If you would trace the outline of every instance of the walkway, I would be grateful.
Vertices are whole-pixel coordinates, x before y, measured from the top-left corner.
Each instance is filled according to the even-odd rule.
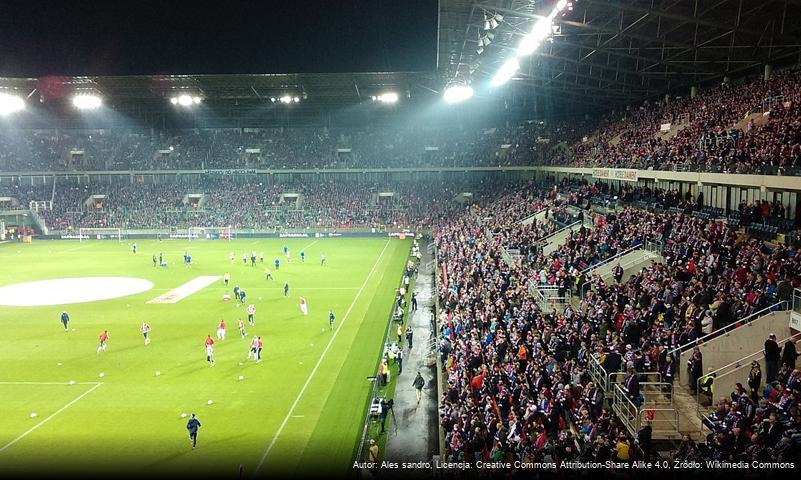
[[[436,372],[436,364],[431,362],[430,345],[435,335],[432,322],[433,314],[433,273],[426,272],[424,267],[428,261],[433,260],[432,256],[427,252],[423,240],[421,244],[423,255],[418,276],[414,288],[418,301],[418,310],[410,315],[410,321],[413,331],[413,347],[410,352],[405,352],[404,371],[396,387],[394,399],[394,408],[395,418],[387,420],[387,444],[384,460],[391,462],[411,462],[430,461],[438,449],[438,434]],[[426,381],[422,401],[417,404],[415,388],[411,385],[419,370]]]

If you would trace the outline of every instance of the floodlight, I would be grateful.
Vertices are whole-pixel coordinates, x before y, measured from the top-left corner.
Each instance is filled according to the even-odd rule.
[[[399,95],[395,92],[389,92],[383,94],[379,96],[380,101],[381,101],[385,103],[394,103],[398,102],[399,98]]]
[[[178,99],[178,104],[185,107],[191,106],[193,104],[193,100],[191,96],[187,94],[182,94],[178,96],[177,101]]]
[[[492,18],[487,22],[490,28],[490,29],[494,29],[498,27],[499,23],[498,22],[495,18]]]
[[[494,77],[491,82],[491,86],[496,87],[504,84],[510,80],[514,75],[520,67],[519,62],[516,58],[511,58],[505,62]]]
[[[491,25],[490,21],[485,17],[484,26],[484,30],[489,30],[492,28]]]
[[[20,97],[12,94],[0,93],[0,115],[4,116],[13,113],[23,110],[25,108],[25,104],[24,100]]]
[[[202,99],[198,96],[194,96],[192,99],[195,104],[200,104]]]
[[[295,103],[299,103],[300,99],[298,96],[295,96],[293,99]]]
[[[170,101],[173,105],[177,105],[178,103],[178,98],[176,97],[172,97],[171,96]]]
[[[479,46],[476,51],[479,56],[482,52],[483,54],[484,48],[482,46]]]
[[[568,3],[568,1],[566,0],[559,0],[556,5],[556,9],[557,11],[561,11],[565,9],[567,7]]]
[[[273,101],[273,104],[276,100],[276,99],[275,97],[271,97],[270,99],[272,103]]]
[[[462,85],[455,85],[446,89],[444,93],[444,100],[448,103],[456,103],[464,101],[472,97],[474,93],[473,87]]]
[[[94,109],[99,108],[102,104],[102,100],[99,96],[92,94],[78,94],[73,97],[72,101],[74,106],[79,109],[83,110],[88,109]]]
[[[288,104],[292,102],[292,97],[288,95],[281,96],[280,99],[279,99],[281,103]]]

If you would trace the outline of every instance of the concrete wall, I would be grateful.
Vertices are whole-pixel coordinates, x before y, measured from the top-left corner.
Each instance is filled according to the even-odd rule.
[[[588,273],[588,275],[598,275],[605,280],[613,278],[614,271],[619,261],[624,270],[624,281],[632,275],[640,271],[642,268],[650,265],[652,261],[658,262],[662,261],[661,257],[651,252],[641,249],[636,249],[620,257],[617,261],[613,261],[592,269]]]
[[[790,314],[789,310],[779,312],[772,312],[718,337],[711,339],[700,346],[703,360],[703,372],[707,372],[709,368],[717,369],[751,354],[764,349],[764,343],[770,333],[775,333],[778,339],[788,338],[793,334],[789,326]],[[680,382],[687,387],[690,380],[687,374],[687,361],[693,352],[691,348],[680,354],[679,367]]]
[[[764,357],[763,349],[760,349],[758,354],[744,360],[739,367],[734,365],[718,373],[713,386],[715,398],[724,396],[728,396],[734,391],[736,383],[741,383],[748,391],[747,381],[751,366],[751,361],[758,361],[762,370],[762,388],[766,383],[766,367]],[[783,338],[777,334],[777,338],[780,338],[779,345],[783,348],[787,338]],[[797,351],[801,345],[801,340],[796,340]]]
[[[540,222],[544,221],[547,210],[543,210],[520,221],[520,224],[524,225],[528,225],[535,222],[535,221]]]

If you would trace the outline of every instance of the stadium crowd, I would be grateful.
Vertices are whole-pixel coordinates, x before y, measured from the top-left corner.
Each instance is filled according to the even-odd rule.
[[[736,230],[719,221],[679,212],[652,213],[632,208],[596,217],[593,228],[580,227],[553,253],[544,256],[536,241],[550,231],[507,222],[494,223],[492,218],[503,218],[504,200],[475,207],[437,228],[436,239],[441,275],[438,293],[442,307],[439,320],[441,330],[440,351],[447,384],[440,406],[440,420],[445,432],[450,460],[630,460],[636,443],[645,456],[650,453],[649,426],[637,433],[637,442],[603,405],[603,396],[588,374],[589,357],[596,356],[608,372],[627,371],[623,386],[633,402],[641,401],[637,378],[642,372],[661,372],[669,382],[676,376],[678,347],[690,348],[700,336],[788,298],[801,273],[801,250],[770,246],[755,237],[739,237]],[[624,281],[620,277],[608,282],[596,277],[587,279],[592,287],[576,308],[570,305],[547,313],[528,290],[544,284],[566,289],[584,284],[582,269],[616,252],[647,240],[661,244],[664,262],[651,264]],[[545,206],[556,208],[564,196],[534,190],[526,195],[538,195]],[[501,253],[510,246],[520,247],[523,257],[520,264],[506,262]],[[592,201],[596,188],[589,185],[572,194],[572,201]],[[764,439],[766,457],[781,458],[781,449]],[[708,458],[716,458],[711,440],[697,449]],[[486,236],[488,230],[504,234]],[[763,442],[749,439],[748,444]]]
[[[692,99],[688,96],[652,101],[598,118],[556,122],[528,121],[503,125],[402,123],[355,128],[336,127],[203,129],[181,130],[24,130],[0,129],[0,169],[8,171],[37,171],[264,168],[272,169],[382,167],[553,165],[775,174],[798,175],[801,171],[801,70],[772,75],[768,82],[758,79],[703,90]]]

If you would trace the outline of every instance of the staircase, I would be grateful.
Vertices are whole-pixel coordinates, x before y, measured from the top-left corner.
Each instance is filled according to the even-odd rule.
[[[613,278],[615,269],[619,263],[623,270],[623,277],[621,281],[625,282],[630,277],[638,272],[644,267],[648,266],[652,262],[662,262],[661,249],[661,244],[656,242],[646,241],[647,242],[622,251],[600,263],[590,266],[581,272],[588,280],[578,288],[578,292],[573,292],[583,298],[587,290],[591,288],[593,283],[590,279],[599,277],[605,281]]]
[[[572,231],[577,231],[580,227],[579,222],[575,222],[555,232],[550,235],[539,240],[542,245],[542,253],[546,256],[559,249],[563,244]]]
[[[614,385],[612,392],[612,409],[632,436],[636,436],[639,431],[647,424],[651,424],[653,440],[679,440],[682,436],[680,409],[676,406],[669,384],[660,382],[640,382],[640,393],[644,399],[638,407],[629,397],[621,384]]]

